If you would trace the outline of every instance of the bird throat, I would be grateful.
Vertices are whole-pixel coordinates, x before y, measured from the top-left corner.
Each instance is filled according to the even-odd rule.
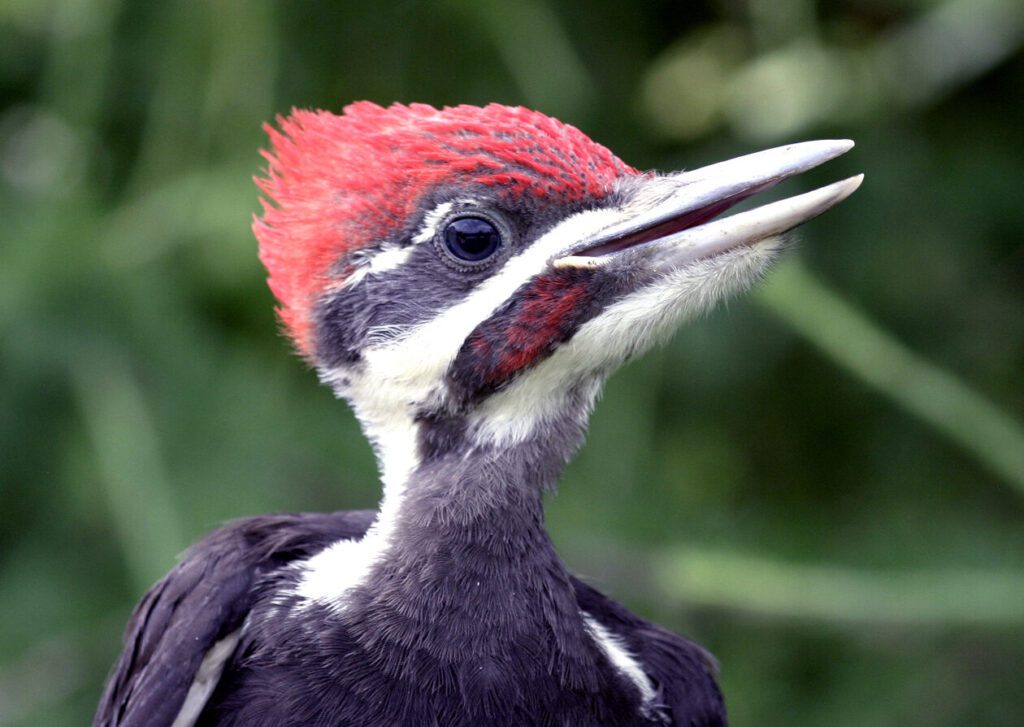
[[[426,674],[457,678],[468,701],[485,704],[502,692],[504,684],[531,675],[550,680],[552,673],[565,688],[589,690],[598,688],[595,655],[568,571],[555,551],[544,524],[543,496],[552,487],[584,434],[579,424],[564,423],[571,433],[555,427],[515,446],[489,447],[471,444],[462,422],[424,418],[416,423],[419,461],[404,482],[389,480],[377,521],[362,540],[339,543],[311,559],[297,592],[314,608],[328,608],[339,628],[339,639],[361,653],[377,655],[373,661],[391,680]]]

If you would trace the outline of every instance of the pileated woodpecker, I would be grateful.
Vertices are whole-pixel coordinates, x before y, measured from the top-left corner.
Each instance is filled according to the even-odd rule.
[[[379,459],[384,494],[379,511],[265,516],[238,520],[206,536],[138,603],[127,630],[124,650],[108,680],[95,726],[322,726],[327,727],[724,725],[725,715],[712,657],[693,643],[643,620],[568,573],[545,531],[542,501],[584,439],[588,417],[607,375],[691,318],[756,281],[785,246],[787,232],[852,194],[861,176],[721,219],[720,214],[747,197],[846,152],[852,141],[819,141],[790,145],[679,174],[640,173],[572,127],[526,108],[406,105],[384,108],[366,102],[348,106],[342,115],[297,110],[271,129],[266,174],[258,183],[268,200],[254,227],[284,328],[323,381],[352,405]]]

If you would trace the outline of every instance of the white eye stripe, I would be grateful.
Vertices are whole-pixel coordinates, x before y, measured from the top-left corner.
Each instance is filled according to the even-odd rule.
[[[350,287],[359,283],[369,274],[377,274],[397,269],[407,263],[415,246],[434,240],[440,225],[449,214],[455,205],[468,206],[477,203],[472,199],[465,199],[454,202],[443,202],[426,214],[420,228],[411,239],[411,245],[400,245],[393,243],[383,243],[377,250],[360,250],[353,254],[352,259],[356,269],[345,281],[345,286]]]
[[[412,249],[408,247],[389,247],[382,250],[371,259],[367,268],[368,272],[375,273],[379,273],[394,269],[404,264],[408,259]]]
[[[344,281],[340,287],[349,288],[359,283],[369,274],[377,274],[400,267],[407,261],[411,251],[410,247],[384,243],[376,251],[360,250],[353,253],[350,259],[355,269]]]
[[[437,232],[437,228],[451,210],[454,205],[452,202],[443,202],[425,215],[423,223],[417,233],[413,236],[412,241],[415,244],[420,244],[428,242],[434,238]]]

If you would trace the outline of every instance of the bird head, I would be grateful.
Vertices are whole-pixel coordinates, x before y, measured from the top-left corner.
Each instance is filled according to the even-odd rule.
[[[686,172],[665,174],[639,172],[573,127],[534,111],[497,105],[437,109],[421,104],[382,107],[366,102],[350,105],[341,115],[298,110],[271,127],[267,174],[258,182],[267,199],[254,227],[283,325],[300,352],[339,395],[348,398],[377,446],[415,431],[417,422],[449,422],[448,429],[483,444],[521,441],[566,416],[583,426],[603,382],[612,371],[690,318],[757,281],[784,246],[785,233],[842,200],[859,185],[860,177],[724,218],[718,216],[747,197],[849,150],[851,141],[821,141],[792,145]]]

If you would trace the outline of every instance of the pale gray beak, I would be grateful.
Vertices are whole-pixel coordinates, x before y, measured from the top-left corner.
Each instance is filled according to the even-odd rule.
[[[819,215],[852,194],[862,182],[863,175],[857,175],[815,190],[723,218],[717,216],[750,196],[774,186],[785,179],[815,167],[844,153],[855,145],[850,140],[822,140],[795,144],[763,151],[690,171],[668,175],[637,178],[635,193],[623,209],[626,218],[572,247],[568,254],[553,261],[555,267],[597,268],[615,261],[641,260],[653,270],[669,270],[743,246],[747,246],[784,233]]]

